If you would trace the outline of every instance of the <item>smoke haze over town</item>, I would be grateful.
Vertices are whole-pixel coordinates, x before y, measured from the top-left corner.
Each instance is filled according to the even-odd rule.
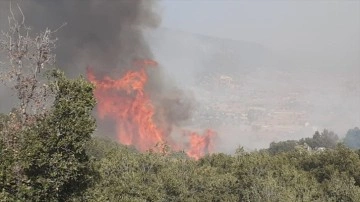
[[[132,60],[148,58],[156,60],[160,67],[149,72],[149,84],[146,89],[158,110],[157,117],[166,129],[176,132],[178,128],[193,130],[202,130],[210,127],[218,133],[215,150],[231,153],[240,145],[248,149],[265,148],[271,142],[312,136],[314,132],[326,128],[335,132],[341,137],[350,129],[360,125],[360,1],[354,1],[214,1],[118,1],[114,4],[99,3],[99,1],[89,1],[85,4],[80,1],[54,1],[31,0],[29,1],[18,1],[24,10],[27,24],[31,25],[36,32],[47,27],[55,29],[64,23],[68,23],[58,31],[59,42],[57,56],[58,65],[69,75],[85,74],[87,65],[93,67],[99,75],[116,72],[121,75],[130,68]],[[9,12],[9,1],[0,1],[0,30],[6,29]],[[11,101],[5,99],[7,93],[6,89],[0,89],[1,96],[0,111],[8,111]],[[115,123],[103,123],[102,128]]]

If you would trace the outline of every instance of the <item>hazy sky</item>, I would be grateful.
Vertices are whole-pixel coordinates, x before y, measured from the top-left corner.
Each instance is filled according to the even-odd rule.
[[[344,59],[353,64],[359,64],[360,46],[360,1],[335,1],[331,0],[325,1],[263,1],[197,0],[164,0],[161,2],[162,26],[190,32],[198,33],[220,37],[260,43],[276,51],[293,51],[306,52],[310,55],[318,56],[323,58],[336,57],[340,60]]]

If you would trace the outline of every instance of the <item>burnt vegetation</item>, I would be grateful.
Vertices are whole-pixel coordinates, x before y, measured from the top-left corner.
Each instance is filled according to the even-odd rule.
[[[57,30],[48,29],[35,35],[25,24],[25,17],[17,18],[12,14],[9,18],[9,31],[3,33],[0,41],[1,53],[7,60],[1,62],[1,80],[5,86],[11,88],[17,102],[9,112],[0,115],[0,201],[360,201],[360,128],[350,129],[344,139],[339,139],[337,135],[330,131],[317,132],[308,138],[271,143],[269,148],[258,151],[247,152],[241,146],[234,155],[220,153],[208,155],[196,161],[181,152],[172,151],[166,144],[160,144],[147,152],[141,153],[130,147],[124,146],[103,138],[92,136],[96,126],[92,111],[96,102],[93,94],[94,86],[83,78],[69,79],[58,69],[54,68],[55,60],[54,50]],[[21,8],[17,7],[18,12],[22,13]]]

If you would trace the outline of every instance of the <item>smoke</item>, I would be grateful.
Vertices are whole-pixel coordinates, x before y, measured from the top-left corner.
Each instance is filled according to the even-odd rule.
[[[134,1],[112,0],[105,0],[101,1],[97,0],[78,1],[58,0],[30,0],[22,4],[26,18],[26,22],[37,30],[41,30],[47,27],[54,29],[60,26],[64,23],[68,23],[56,34],[60,41],[57,49],[58,57],[58,64],[68,72],[73,73],[83,72],[84,68],[88,65],[103,71],[115,69],[121,69],[128,68],[134,59],[153,58],[149,47],[144,40],[143,35],[144,29],[157,27],[160,22],[159,16],[154,12],[156,4],[153,0],[148,1],[132,0]]]
[[[153,59],[153,55],[149,47],[144,38],[144,31],[156,28],[161,22],[160,16],[157,13],[157,3],[153,0],[88,0],[84,1],[62,0],[29,0],[27,1],[18,1],[24,12],[26,19],[26,24],[33,28],[32,32],[38,32],[48,27],[54,30],[65,23],[67,24],[55,34],[59,39],[58,45],[56,50],[57,58],[57,65],[67,73],[70,77],[85,73],[86,67],[90,66],[95,72],[100,77],[104,75],[120,76],[130,69],[135,68],[132,64],[134,60],[145,59]],[[190,117],[194,102],[192,97],[164,79],[164,75],[160,67],[159,68],[151,69],[149,73],[149,83],[146,88],[155,105],[158,109],[157,119],[171,129],[171,125],[178,125]],[[0,2],[1,18],[5,13],[9,14],[9,1]],[[0,20],[0,29],[6,29],[5,25],[6,21]],[[102,128],[108,128],[110,123],[103,123]]]

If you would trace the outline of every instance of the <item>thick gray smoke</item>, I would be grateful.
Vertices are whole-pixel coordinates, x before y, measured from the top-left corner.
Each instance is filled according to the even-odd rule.
[[[151,51],[143,36],[144,31],[155,28],[160,24],[160,18],[156,12],[156,1],[150,0],[88,0],[84,1],[76,0],[28,0],[26,1],[18,1],[23,10],[26,17],[26,24],[33,27],[33,32],[38,32],[48,27],[54,30],[65,23],[67,24],[58,31],[56,35],[59,39],[58,45],[56,50],[57,58],[57,65],[66,72],[69,76],[77,76],[84,73],[87,66],[93,68],[96,74],[100,76],[105,74],[110,75],[120,75],[131,68],[133,68],[132,61],[139,59],[153,59]],[[188,119],[194,102],[180,90],[168,84],[164,84],[161,67],[150,71],[149,86],[148,84],[147,89],[156,106],[162,106],[158,111],[165,117],[169,125],[177,125],[182,121]],[[3,20],[9,12],[9,1],[1,1],[0,6],[1,16],[0,29],[6,29],[7,20]]]
[[[154,11],[156,6],[154,1],[150,0],[105,0],[101,1],[97,0],[76,1],[62,0],[31,0],[23,3],[26,22],[37,30],[41,30],[47,27],[54,29],[60,26],[64,23],[68,23],[56,34],[60,41],[57,49],[58,53],[58,65],[70,72],[76,69],[80,72],[84,71],[84,66],[90,65],[96,68],[107,69],[122,68],[129,67],[134,59],[152,58],[151,52],[143,37],[143,30],[147,28],[154,28],[159,24],[160,19]]]

